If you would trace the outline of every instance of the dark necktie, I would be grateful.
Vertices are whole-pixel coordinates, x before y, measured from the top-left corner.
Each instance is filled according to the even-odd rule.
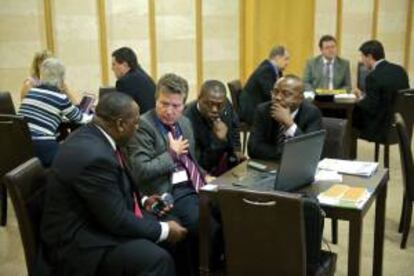
[[[182,164],[186,170],[188,175],[195,190],[196,190],[197,193],[201,187],[205,185],[205,182],[198,169],[198,168],[191,158],[189,154],[189,153],[185,154],[182,154],[178,156],[179,159]],[[169,129],[171,133],[174,138],[175,139],[179,138],[179,135],[178,130],[176,126],[171,126]]]
[[[279,146],[283,144],[286,138],[285,133],[286,132],[286,128],[283,124],[279,124],[279,127],[276,140],[277,141],[277,145]]]
[[[137,196],[135,192],[132,192],[133,200],[133,205],[134,215],[138,218],[142,218],[143,216],[140,208],[138,203]],[[122,169],[125,170],[125,163],[123,155],[121,151],[117,148],[115,151],[115,154],[119,164]]]

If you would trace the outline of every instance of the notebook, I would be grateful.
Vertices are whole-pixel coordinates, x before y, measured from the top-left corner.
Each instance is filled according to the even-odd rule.
[[[329,205],[340,206],[352,208],[361,208],[369,198],[371,192],[367,188],[361,187],[355,187],[342,184],[335,184],[325,191],[318,195],[318,198],[321,203]]]

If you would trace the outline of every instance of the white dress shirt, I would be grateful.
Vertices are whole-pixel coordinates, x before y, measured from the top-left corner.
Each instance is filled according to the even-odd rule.
[[[329,70],[329,84],[328,89],[332,90],[334,87],[333,83],[334,73],[334,68],[335,58],[334,58],[330,61]],[[326,67],[329,60],[324,57],[323,58],[324,68]]]
[[[284,135],[287,137],[294,137],[294,135],[297,129],[297,127],[296,123],[294,123],[285,131]],[[294,120],[298,112],[299,108],[298,108],[293,112],[292,111],[291,116],[292,120]]]

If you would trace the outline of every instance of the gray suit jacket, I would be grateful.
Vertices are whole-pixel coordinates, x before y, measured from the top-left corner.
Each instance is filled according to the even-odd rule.
[[[307,91],[311,90],[312,91],[323,86],[323,71],[324,65],[322,55],[317,56],[308,60],[304,72],[303,79],[305,86],[305,90]],[[333,85],[334,89],[345,89],[349,92],[351,90],[351,86],[350,65],[348,60],[343,59],[336,56],[334,64],[333,81]]]
[[[172,192],[171,175],[175,168],[175,164],[168,150],[168,137],[159,130],[157,119],[158,121],[154,108],[144,114],[140,119],[139,128],[127,146],[127,151],[129,162],[133,172],[134,177],[143,193],[149,195],[156,193],[161,195],[163,192]],[[194,162],[198,166],[195,158],[195,142],[191,122],[183,116],[178,120],[178,124],[181,129],[183,137],[189,141],[189,152]],[[205,172],[199,168],[202,174]]]

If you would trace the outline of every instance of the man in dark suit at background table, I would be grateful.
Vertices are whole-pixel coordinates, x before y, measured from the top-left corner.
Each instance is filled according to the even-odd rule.
[[[226,89],[223,83],[217,80],[209,80],[204,82],[197,100],[188,104],[183,115],[190,119],[193,127],[196,145],[196,157],[201,167],[214,176],[218,176],[239,163],[244,157],[241,151],[239,124],[239,120],[226,96]]]
[[[283,72],[289,64],[289,54],[286,48],[282,46],[276,46],[270,50],[268,59],[264,60],[256,69],[249,78],[240,95],[239,103],[240,107],[240,119],[251,125],[253,122],[255,112],[258,105],[271,99],[271,91],[275,82],[278,79],[283,76]]]
[[[46,251],[57,269],[57,275],[75,275],[82,276],[105,275],[175,275],[174,261],[168,252],[156,243],[165,241],[173,244],[185,238],[187,230],[174,221],[159,222],[155,215],[149,212],[152,205],[160,196],[150,196],[141,205],[139,192],[132,180],[119,148],[125,145],[138,127],[139,109],[136,103],[128,96],[114,92],[103,97],[99,102],[93,122],[77,130],[61,145],[51,168],[51,176],[48,184],[41,228],[42,239],[46,247]]]
[[[370,141],[382,143],[387,140],[387,136],[393,120],[393,105],[396,99],[399,90],[409,88],[409,81],[408,76],[404,68],[396,64],[391,63],[385,60],[385,54],[383,46],[378,40],[371,40],[363,43],[359,49],[361,53],[361,61],[370,72],[366,78],[365,83],[365,96],[358,90],[353,91],[360,100],[355,106],[353,116],[353,126],[357,128],[360,132],[359,136]]]
[[[248,144],[248,154],[252,158],[267,160],[279,160],[281,155],[281,147],[285,139],[318,130],[322,129],[321,114],[319,109],[309,102],[304,100],[303,92],[304,90],[304,85],[301,79],[294,75],[287,75],[276,82],[272,91],[272,100],[258,106]]]
[[[154,98],[155,92],[155,83],[137,62],[137,58],[133,50],[127,47],[123,47],[116,50],[112,53],[112,69],[117,79],[116,84],[117,91],[125,93],[132,97],[139,106],[140,108],[140,113],[142,114],[155,107],[155,102]]]

